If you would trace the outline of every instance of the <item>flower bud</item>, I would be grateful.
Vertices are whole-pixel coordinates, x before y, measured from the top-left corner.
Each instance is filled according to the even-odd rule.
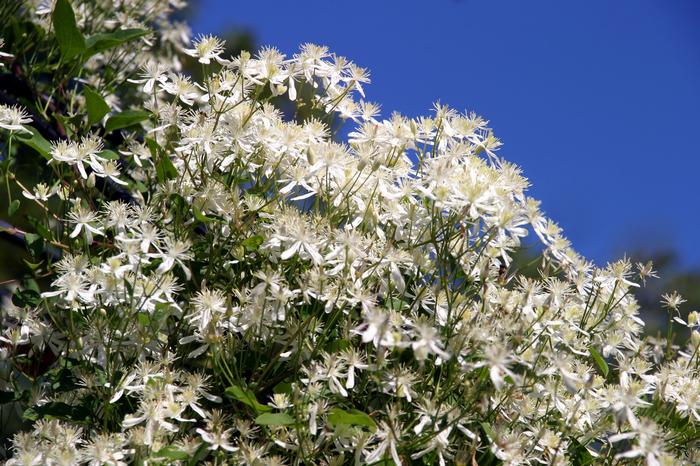
[[[697,330],[693,330],[691,333],[691,342],[693,347],[698,347],[700,344],[700,332]]]

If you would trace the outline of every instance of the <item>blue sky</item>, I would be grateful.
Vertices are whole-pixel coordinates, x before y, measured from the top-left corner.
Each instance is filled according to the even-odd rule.
[[[258,45],[271,45],[290,55],[304,42],[320,43],[371,71],[372,84],[367,88],[367,99],[381,103],[385,117],[395,110],[412,117],[427,113],[437,99],[455,109],[474,111],[491,121],[495,134],[503,140],[502,156],[520,165],[532,184],[531,194],[542,201],[543,210],[562,226],[578,251],[600,263],[619,257],[626,251],[677,248],[683,265],[700,267],[700,130],[700,0],[588,0],[584,1],[538,0],[410,0],[298,1],[268,0],[264,2],[202,0],[190,22],[195,33],[222,33],[233,28],[252,31]]]

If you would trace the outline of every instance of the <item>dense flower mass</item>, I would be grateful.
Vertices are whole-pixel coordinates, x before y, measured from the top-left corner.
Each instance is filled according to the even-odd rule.
[[[501,144],[482,117],[436,104],[430,116],[411,119],[396,113],[381,119],[378,105],[364,100],[368,71],[320,46],[306,43],[290,58],[272,47],[225,57],[225,42],[209,35],[191,41],[186,27],[167,18],[180,1],[28,1],[16,11],[35,43],[5,27],[3,34],[17,66],[40,68],[39,58],[62,86],[53,95],[44,78],[34,83],[37,102],[0,106],[3,152],[10,158],[34,156],[46,169],[32,187],[8,170],[8,178],[39,213],[22,236],[32,257],[27,278],[13,282],[14,293],[2,302],[0,382],[3,415],[16,419],[7,465],[246,464],[442,464],[697,464],[700,460],[699,320],[695,312],[684,320],[677,313],[680,296],[665,298],[672,322],[690,329],[691,338],[682,346],[646,337],[632,291],[654,273],[650,265],[621,261],[599,268],[575,253],[557,225],[543,215],[519,168],[497,154]],[[531,231],[541,247],[537,273],[526,274],[516,259]],[[189,56],[205,71],[200,81],[182,71],[182,57]]]

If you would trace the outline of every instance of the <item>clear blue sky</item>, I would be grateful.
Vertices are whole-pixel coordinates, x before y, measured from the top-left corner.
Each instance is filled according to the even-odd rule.
[[[489,119],[496,135],[503,140],[502,156],[521,165],[533,185],[530,192],[542,201],[544,211],[561,224],[579,252],[601,263],[636,249],[651,250],[676,247],[685,266],[700,267],[700,4],[700,0],[489,0],[457,0],[251,1],[202,0],[191,22],[195,33],[222,33],[233,28],[252,31],[258,45],[271,45],[290,55],[303,42],[323,44],[371,71],[372,84],[367,88],[367,99],[381,103],[385,117],[395,110],[410,116],[426,114],[437,99],[459,110],[472,110]]]

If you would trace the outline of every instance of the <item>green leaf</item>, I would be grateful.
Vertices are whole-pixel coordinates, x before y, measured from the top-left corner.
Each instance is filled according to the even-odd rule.
[[[154,139],[150,138],[146,138],[145,141],[153,159],[156,159],[161,149],[159,145]]]
[[[389,308],[397,311],[401,311],[405,306],[405,305],[404,301],[398,298],[394,297],[391,297],[387,302],[387,304]]]
[[[108,33],[102,33],[96,34],[88,38],[85,44],[87,48],[86,59],[93,55],[129,42],[150,33],[150,30],[131,28],[133,29],[122,29]]]
[[[178,174],[177,170],[167,154],[161,153],[159,157],[156,165],[156,169],[157,177],[160,183],[164,183],[168,180],[177,178]]]
[[[202,443],[199,447],[190,458],[187,464],[189,466],[193,466],[201,464],[208,454],[210,452],[206,443]]]
[[[104,150],[97,153],[97,155],[101,158],[109,160],[113,160],[115,161],[120,159],[120,158],[119,154],[115,153],[114,151],[108,150]]]
[[[34,257],[38,257],[43,253],[44,249],[44,241],[41,235],[30,233],[26,233],[25,236],[25,240],[26,246],[28,250]]]
[[[189,458],[190,454],[186,452],[182,451],[178,449],[174,446],[170,445],[163,448],[153,454],[154,457],[159,458],[166,458],[176,460],[185,460]]]
[[[252,408],[254,411],[263,413],[272,411],[271,407],[259,403],[256,398],[255,394],[249,390],[236,385],[225,388],[225,395],[235,399]]]
[[[93,414],[83,407],[70,405],[62,402],[50,402],[41,406],[37,406],[30,408],[25,411],[23,416],[25,419],[34,421],[41,418],[56,419],[79,423],[91,422]]]
[[[105,125],[105,132],[109,133],[115,130],[131,126],[144,120],[148,119],[151,114],[149,112],[141,110],[126,110],[113,116],[108,119]]]
[[[43,261],[41,261],[37,263],[33,263],[25,259],[22,261],[31,269],[29,270],[36,271],[43,263]]]
[[[349,425],[367,427],[371,432],[375,432],[377,427],[375,423],[371,417],[362,411],[351,409],[346,411],[339,408],[331,408],[327,417],[329,423],[333,425]]]
[[[24,128],[28,130],[32,134],[28,134],[23,132],[17,134],[17,140],[34,149],[43,157],[47,160],[51,160],[51,155],[52,145],[33,127],[24,125]]]
[[[283,413],[264,413],[256,417],[255,423],[259,425],[276,426],[287,425],[294,424],[294,419],[287,414]]]
[[[97,123],[110,111],[109,107],[101,96],[95,91],[89,87],[85,87],[84,90],[88,115],[88,126],[92,126],[93,124]]]
[[[274,393],[279,394],[283,393],[286,394],[291,395],[292,391],[292,384],[288,382],[279,382],[273,389]]]
[[[25,289],[32,290],[38,293],[40,293],[41,292],[38,284],[36,280],[31,278],[26,280],[25,281]]]
[[[263,243],[264,239],[261,235],[255,235],[245,239],[241,244],[245,248],[247,252],[253,252],[259,249],[260,245]]]
[[[486,422],[481,422],[481,426],[487,436],[492,442],[496,441],[497,437],[490,424]]]
[[[200,209],[193,205],[192,210],[194,214],[195,219],[199,222],[203,223],[207,223],[211,222],[215,220],[214,218],[207,217]]]
[[[351,346],[351,342],[346,339],[334,339],[327,344],[324,349],[329,353],[336,353],[344,350]]]
[[[8,217],[12,217],[16,212],[20,206],[20,199],[16,199],[12,201],[12,202],[8,207]]]
[[[609,368],[606,362],[599,352],[592,346],[590,346],[589,351],[596,366],[599,371],[604,378],[607,378],[609,372]]]
[[[150,319],[148,314],[144,312],[139,312],[137,315],[137,319],[140,325],[144,328],[148,328],[150,323]]]
[[[74,12],[68,0],[57,0],[55,6],[52,16],[52,22],[56,38],[62,55],[65,60],[69,60],[84,52],[86,48],[85,40],[78,28],[76,22]]]
[[[52,232],[43,224],[41,220],[35,217],[28,215],[27,219],[34,229],[36,233],[40,235],[45,240],[51,241],[53,237]]]
[[[593,464],[595,459],[594,458],[584,445],[581,444],[578,440],[574,438],[570,438],[570,442],[568,452],[573,464],[580,466],[587,466]]]
[[[12,302],[15,306],[23,308],[26,307],[36,307],[41,301],[41,297],[39,293],[33,290],[21,290],[15,292],[12,296]]]
[[[156,141],[150,138],[146,138],[146,142],[152,157],[155,161],[157,178],[159,183],[163,184],[168,180],[177,178],[178,174],[177,170],[168,156]],[[183,198],[183,205],[185,204]]]

